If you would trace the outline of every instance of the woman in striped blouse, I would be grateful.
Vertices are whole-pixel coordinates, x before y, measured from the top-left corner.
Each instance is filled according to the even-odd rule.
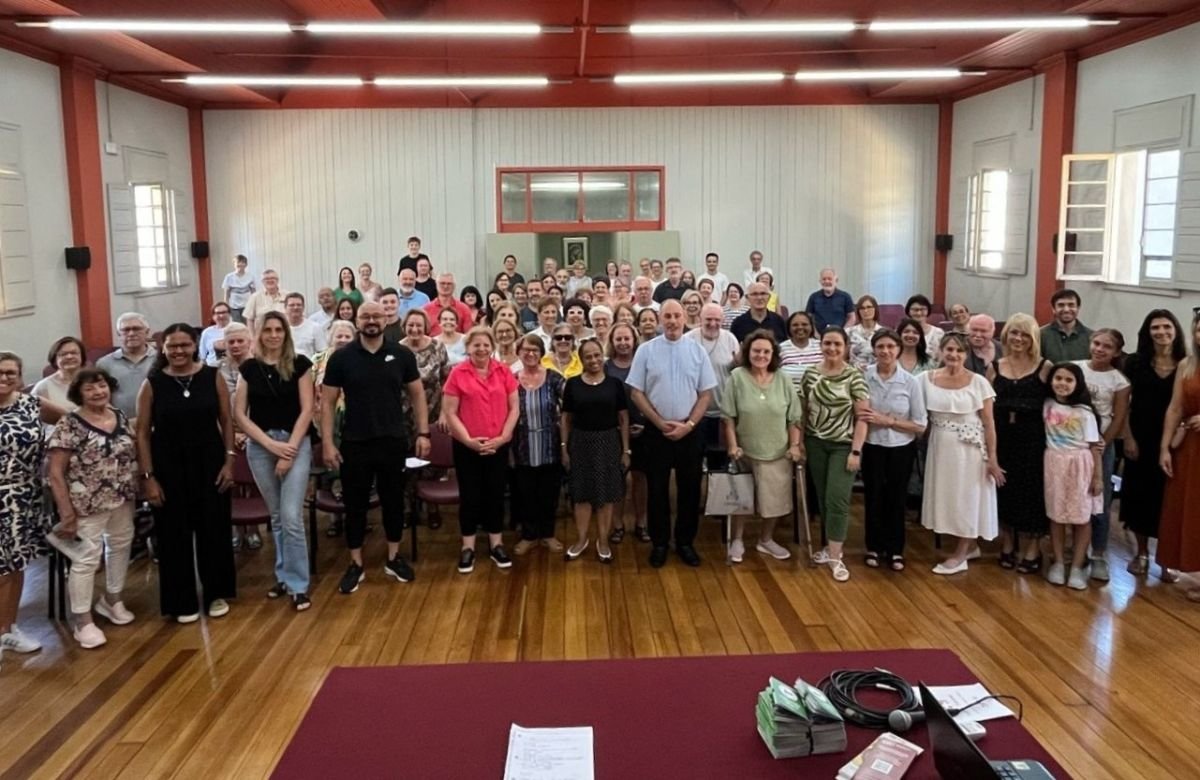
[[[798,388],[806,371],[823,361],[820,335],[816,334],[814,321],[809,313],[802,311],[797,311],[789,316],[787,323],[789,338],[780,344],[780,369]]]
[[[556,553],[562,552],[563,546],[555,537],[556,512],[561,485],[562,473],[560,454],[560,419],[562,395],[566,380],[563,375],[541,365],[545,349],[542,338],[531,333],[518,340],[517,352],[521,368],[517,374],[519,415],[513,443],[517,500],[513,502],[514,512],[521,506],[525,515],[519,518],[522,538],[513,549],[517,555],[523,555],[540,543]]]

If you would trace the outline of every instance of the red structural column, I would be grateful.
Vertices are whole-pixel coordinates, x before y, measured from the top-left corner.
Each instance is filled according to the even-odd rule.
[[[201,109],[193,107],[188,110],[193,207],[196,240],[209,241],[209,232],[207,205],[206,167],[203,122],[203,113]],[[198,258],[196,267],[202,318],[206,320],[213,301],[211,262],[210,257]]]
[[[60,63],[60,82],[62,98],[70,208],[74,245],[90,247],[91,267],[77,272],[77,290],[81,336],[84,342],[92,346],[113,344],[114,336],[109,289],[106,225],[96,91],[96,73],[71,57],[64,57]]]
[[[953,125],[953,99],[941,99],[939,105],[935,216],[935,234],[949,234],[952,135]],[[933,300],[948,307],[950,303],[946,299],[948,252],[935,249],[933,261]]]
[[[1038,189],[1039,193],[1034,312],[1040,323],[1051,320],[1050,296],[1061,286],[1057,279],[1057,261],[1053,237],[1058,230],[1061,198],[1061,165],[1063,156],[1072,153],[1073,145],[1077,76],[1077,55],[1073,52],[1064,52],[1038,64],[1037,69],[1044,77],[1042,113],[1042,131]]]

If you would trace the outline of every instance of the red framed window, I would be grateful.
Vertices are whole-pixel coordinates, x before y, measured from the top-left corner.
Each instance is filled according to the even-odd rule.
[[[664,168],[660,166],[627,166],[623,167],[576,167],[498,168],[496,179],[497,232],[554,232],[664,230]]]

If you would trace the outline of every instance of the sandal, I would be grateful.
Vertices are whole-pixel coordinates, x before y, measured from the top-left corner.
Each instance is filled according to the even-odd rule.
[[[651,541],[651,537],[646,526],[635,526],[634,535],[638,540],[640,542],[647,543]]]
[[[867,552],[864,557],[864,562],[867,567],[872,568],[879,568],[880,564],[880,557],[878,553],[872,552]]]
[[[1149,568],[1149,559],[1148,555],[1138,555],[1132,559],[1126,569],[1127,572],[1136,576],[1148,574]]]
[[[1168,584],[1177,583],[1181,577],[1179,570],[1163,567],[1161,577],[1161,581]]]
[[[1001,568],[1013,570],[1017,564],[1017,560],[1015,552],[1002,552],[999,557],[999,564]]]
[[[850,572],[843,562],[840,558],[838,559],[829,559],[829,563],[833,579],[838,582],[847,582],[850,578]]]
[[[1042,568],[1042,559],[1040,555],[1039,557],[1032,559],[1026,559],[1022,558],[1016,567],[1017,572],[1023,574],[1038,574]]]
[[[906,565],[903,555],[896,555],[891,558],[890,565],[891,569],[896,572],[905,571]]]
[[[626,531],[624,527],[614,528],[609,537],[610,543],[617,544],[621,543],[625,537]]]

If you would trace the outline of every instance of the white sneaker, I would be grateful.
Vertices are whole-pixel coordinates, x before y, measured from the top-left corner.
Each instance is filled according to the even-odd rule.
[[[764,541],[759,541],[756,545],[756,550],[760,553],[770,556],[778,560],[786,560],[791,557],[791,553],[783,546],[771,539]]]
[[[181,615],[176,616],[177,623],[182,624],[188,624],[196,622],[200,618],[199,613],[191,613],[193,614]]]
[[[1086,590],[1088,586],[1088,571],[1087,567],[1076,568],[1072,567],[1070,571],[1070,575],[1066,585],[1070,588],[1077,590]]]
[[[1103,557],[1099,557],[1091,559],[1090,575],[1091,579],[1107,583],[1110,579],[1109,565],[1107,559]]]
[[[743,541],[740,539],[731,540],[729,547],[729,556],[731,561],[735,563],[740,563],[743,561],[745,549]]]
[[[93,623],[88,623],[74,629],[73,636],[83,649],[93,649],[101,646],[105,644],[107,640],[105,635],[102,630]]]
[[[1066,574],[1064,565],[1060,562],[1055,562],[1050,565],[1047,571],[1046,578],[1050,584],[1060,586],[1066,584]]]
[[[223,599],[216,599],[210,604],[208,611],[208,616],[215,618],[225,616],[230,610],[228,603]]]
[[[110,605],[106,599],[100,599],[94,606],[94,611],[116,625],[126,625],[134,621],[135,617],[125,606],[120,600]]]
[[[14,652],[23,654],[32,653],[42,649],[42,645],[35,639],[23,633],[19,627],[14,623],[11,627],[10,631],[0,637],[0,647]]]

